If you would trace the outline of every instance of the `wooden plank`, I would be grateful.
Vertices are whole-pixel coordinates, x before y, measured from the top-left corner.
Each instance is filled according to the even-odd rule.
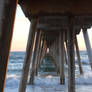
[[[13,1],[9,0],[5,1],[7,0],[0,0],[0,92],[4,92],[6,77],[8,69],[9,58],[10,52],[11,43],[12,39],[13,33],[14,24],[16,11],[18,0],[11,0]]]
[[[30,60],[32,56],[32,53],[34,41],[35,33],[37,29],[37,27],[38,19],[35,18],[31,20],[31,24],[29,34],[27,45],[25,58],[24,63],[23,69],[22,76],[20,83],[19,92],[26,92],[26,87],[28,76],[29,69],[30,65]]]
[[[85,43],[87,50],[89,60],[91,67],[92,70],[92,52],[90,43],[87,31],[87,29],[83,29],[83,34],[85,42]]]

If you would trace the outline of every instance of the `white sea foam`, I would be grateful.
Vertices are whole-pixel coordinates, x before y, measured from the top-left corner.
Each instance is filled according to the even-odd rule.
[[[67,92],[68,83],[68,79],[66,79],[65,84],[64,86],[60,85],[60,81],[59,78],[60,80],[59,76],[55,77],[54,77],[50,75],[49,75],[45,77],[36,77],[34,83],[34,85],[27,85],[27,89],[26,92]],[[76,89],[78,90],[82,90],[77,92],[92,92],[89,90],[92,90],[92,86],[91,88],[92,84],[92,72],[88,73],[87,73],[83,75],[82,75],[78,78],[76,78],[76,86],[77,84]],[[20,78],[17,76],[11,75],[13,76],[8,76],[7,81],[6,79],[6,83],[5,92],[18,92],[19,85],[20,81]],[[86,86],[88,89],[85,88]],[[84,89],[83,88],[84,86]]]
[[[41,75],[35,78],[34,83],[34,85],[27,85],[27,87],[26,92],[67,92],[68,88],[68,81],[67,77],[68,71],[68,66],[65,65],[65,72],[66,74],[65,85],[61,86],[63,85],[60,85],[60,77],[58,76],[46,75],[48,76],[41,76]],[[8,69],[8,74],[6,82],[5,91],[6,92],[18,92],[20,81],[21,69],[22,71],[24,57],[24,53],[14,52],[12,53],[11,54],[10,61]],[[90,67],[88,58],[86,53],[82,52],[81,53],[81,58],[84,74],[84,75],[79,76],[79,68],[77,62],[77,57],[75,61],[76,61],[76,71],[75,69],[76,77],[76,92],[92,92],[92,74],[91,69]],[[40,72],[40,74],[43,73],[43,75],[49,73]],[[52,71],[50,74],[52,73],[53,75]]]

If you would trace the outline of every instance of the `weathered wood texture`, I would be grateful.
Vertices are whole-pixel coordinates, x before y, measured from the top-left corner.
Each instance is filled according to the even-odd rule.
[[[76,49],[77,59],[79,67],[80,74],[83,74],[83,71],[81,61],[79,48],[77,39],[77,35],[75,38],[75,45]]]
[[[22,76],[20,83],[19,92],[26,92],[26,87],[28,76],[29,69],[30,65],[30,59],[31,61],[33,47],[34,41],[35,33],[37,29],[36,30],[37,26],[38,19],[32,19],[31,22],[31,24],[29,32],[28,42],[27,45],[25,58],[24,63],[23,69]]]
[[[92,70],[92,52],[90,43],[87,31],[87,29],[83,29],[83,34],[85,42],[85,43],[87,50],[89,60],[91,67]]]
[[[7,73],[8,69],[7,71],[8,67],[8,64],[10,52],[11,42],[13,34],[14,23],[16,11],[16,7],[17,7],[18,0],[11,0],[13,1],[9,0],[5,1],[7,0],[0,0],[0,92],[4,92],[6,77]]]
[[[72,30],[74,30],[73,26],[74,28],[73,24],[74,25],[73,21],[74,23],[73,18],[73,17],[70,16],[69,19],[69,26],[70,24],[69,29],[67,33],[68,38],[67,36],[68,44],[67,42],[68,54],[68,69],[69,67],[68,72],[68,92],[75,92],[75,63],[74,56],[75,58],[74,53],[74,37],[75,39],[74,35],[74,31]]]
[[[60,70],[60,84],[65,84],[65,80],[64,67],[64,31],[61,31],[59,37],[59,58]]]

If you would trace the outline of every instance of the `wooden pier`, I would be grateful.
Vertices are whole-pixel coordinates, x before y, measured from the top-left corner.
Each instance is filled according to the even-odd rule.
[[[31,23],[29,31],[29,35],[27,44],[26,48],[26,52],[22,74],[20,83],[19,92],[26,92],[26,88],[28,77],[29,71],[30,73],[30,79],[29,83],[32,84],[34,83],[34,79],[37,74],[39,68],[42,63],[43,60],[46,55],[48,49],[51,56],[56,67],[57,71],[60,75],[60,84],[63,85],[65,84],[65,82],[64,63],[68,64],[68,92],[75,92],[75,63],[74,46],[75,46],[78,59],[79,68],[80,74],[83,74],[83,71],[81,61],[78,44],[77,37],[77,36],[80,32],[81,28],[83,31],[83,33],[87,50],[90,63],[92,70],[92,54],[91,47],[87,31],[92,25],[92,0],[45,0],[47,1],[41,0],[0,0],[0,77],[0,92],[4,92],[5,83],[7,72],[8,64],[8,60],[10,52],[11,43],[13,31],[14,22],[15,18],[17,4],[19,4],[26,17],[28,18]],[[32,57],[33,47],[34,51],[33,58]],[[32,63],[31,71],[30,69],[30,63]],[[65,45],[64,43],[66,43],[66,47]]]

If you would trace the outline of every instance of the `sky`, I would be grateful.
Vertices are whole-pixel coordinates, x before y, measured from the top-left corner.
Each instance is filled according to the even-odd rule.
[[[11,51],[25,51],[26,49],[27,42],[29,30],[30,24],[29,20],[26,18],[21,9],[19,5],[18,5],[17,9],[15,22],[14,29],[13,37],[12,42]],[[77,37],[78,39],[78,43],[80,50],[86,50],[86,49],[83,36],[82,31],[81,32]],[[92,46],[92,28],[90,29],[88,29],[89,39],[91,43],[91,48]]]
[[[28,36],[30,24],[29,20],[25,17],[20,7],[19,8],[19,4],[17,8],[15,23],[14,28],[13,38],[12,41],[11,51],[25,51],[26,49],[26,47]]]

